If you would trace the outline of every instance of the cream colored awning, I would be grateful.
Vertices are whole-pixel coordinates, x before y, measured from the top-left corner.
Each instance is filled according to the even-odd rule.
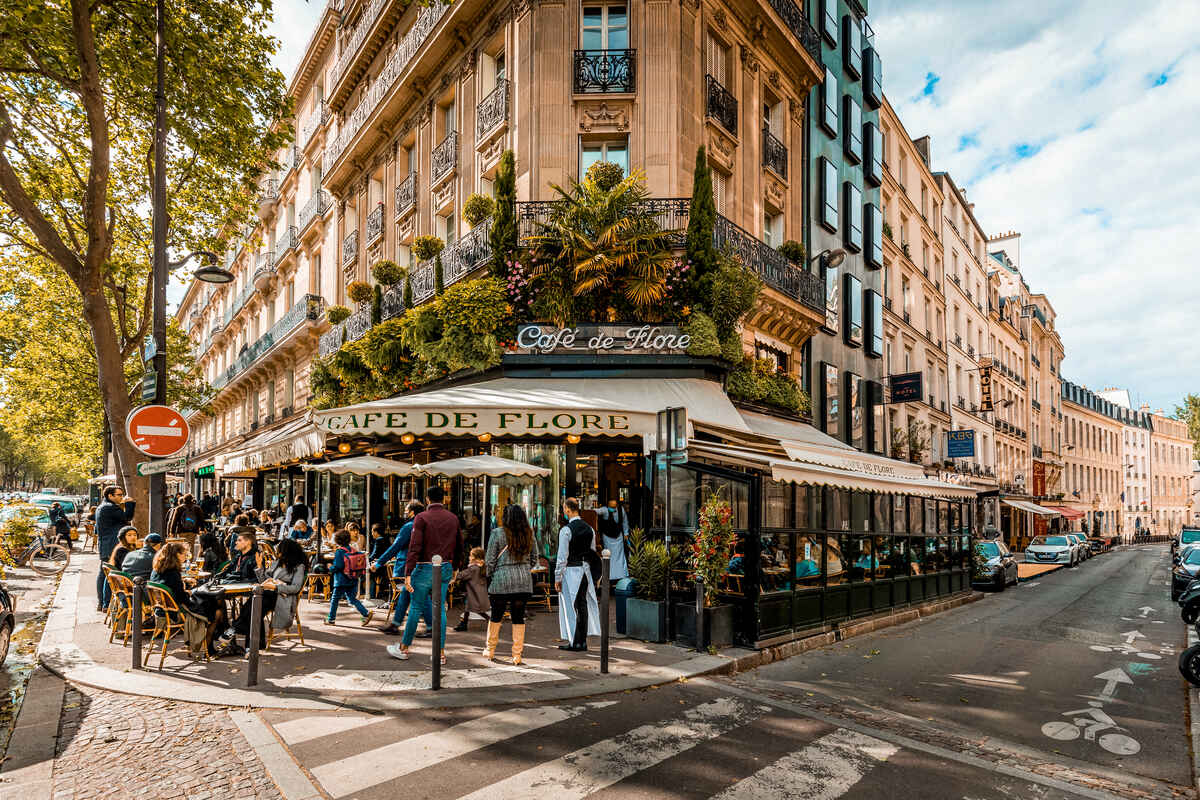
[[[329,462],[303,465],[306,471],[327,472],[338,474],[345,474],[405,477],[420,474],[421,470],[420,466],[385,458],[367,455],[336,460]]]
[[[1044,507],[1028,501],[1018,500],[1006,498],[1002,498],[1003,502],[1011,507],[1040,516],[1060,516],[1061,512]]]
[[[323,452],[325,437],[323,433],[315,428],[307,418],[301,418],[279,428],[265,432],[251,439],[236,451],[224,456],[223,463],[218,463],[217,469],[225,476],[233,474],[252,473],[256,470],[307,457]],[[218,456],[218,462],[223,460]]]
[[[644,450],[653,449],[657,412],[672,407],[684,407],[688,410],[689,436],[697,425],[749,434],[749,430],[718,382],[694,378],[641,379],[625,378],[500,378],[483,382],[402,395],[378,401],[311,413],[317,428],[330,435],[419,435],[476,436],[487,433],[496,436],[564,436],[642,437]]]
[[[506,476],[523,477],[542,477],[550,475],[552,470],[548,468],[490,455],[479,455],[433,462],[419,466],[421,474],[454,477],[502,477]]]
[[[116,483],[117,477],[115,474],[110,473],[104,475],[96,476],[88,480],[88,483],[93,485],[98,484],[103,484]]]

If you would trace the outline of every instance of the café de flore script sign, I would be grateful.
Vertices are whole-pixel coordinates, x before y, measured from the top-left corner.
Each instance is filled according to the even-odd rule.
[[[618,354],[684,354],[690,344],[690,335],[681,333],[676,326],[644,324],[597,324],[563,327],[539,323],[519,325],[516,340],[517,349],[522,352],[536,354],[583,353]]]

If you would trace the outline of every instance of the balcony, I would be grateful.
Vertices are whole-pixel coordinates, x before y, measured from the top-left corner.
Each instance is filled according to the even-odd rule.
[[[262,291],[267,288],[275,274],[275,265],[274,253],[270,251],[261,252],[256,255],[256,268],[253,274],[253,284],[256,289]]]
[[[787,179],[787,149],[780,140],[773,135],[768,128],[764,127],[762,133],[762,163],[764,167],[773,170],[780,178]]]
[[[883,300],[884,304],[884,308],[889,311],[893,309],[893,301],[891,297],[884,297]]]
[[[1031,405],[1034,410],[1039,411],[1041,410],[1041,403],[1037,400],[1031,400]]]
[[[458,155],[458,135],[456,131],[452,131],[434,148],[431,158],[431,184],[436,185],[443,178],[450,174],[457,165]]]
[[[279,180],[274,178],[269,178],[260,183],[257,197],[258,209],[258,216],[263,219],[269,217],[272,210],[279,197]]]
[[[413,172],[403,181],[396,186],[394,195],[396,219],[399,219],[415,207],[416,199],[417,173]]]
[[[329,78],[330,86],[335,87],[341,79],[345,77],[386,4],[388,0],[373,0],[365,7],[356,24],[344,40],[337,60],[334,65]]]
[[[321,297],[309,294],[305,296],[288,310],[270,329],[251,345],[242,351],[228,368],[212,381],[212,386],[216,389],[221,389],[236,377],[245,372],[258,360],[295,330],[308,322],[314,322],[319,319],[323,309],[323,301]]]
[[[293,171],[297,169],[301,162],[302,158],[298,149],[295,145],[291,145],[285,150],[281,165],[284,171],[281,181],[281,185]]]
[[[961,348],[962,346],[962,342],[961,335],[956,334],[954,338],[955,345]]]
[[[404,313],[405,309],[404,298],[406,282],[402,282],[389,287],[382,292],[381,315],[383,320],[391,319],[399,316]]]
[[[323,190],[318,190],[305,204],[301,209],[298,216],[298,231],[303,234],[312,222],[323,217],[326,212],[333,206],[329,193]]]
[[[636,88],[636,49],[624,49],[622,50],[575,50],[574,55],[574,93],[579,94],[604,93],[633,93]]]
[[[330,117],[330,113],[326,104],[321,102],[318,110],[312,113],[305,121],[300,129],[297,141],[297,148],[302,152],[305,150],[319,129],[327,123]]]
[[[280,264],[289,253],[295,250],[299,243],[299,236],[297,227],[290,224],[276,242],[275,258],[273,263],[276,265]]]
[[[256,289],[253,283],[249,283],[234,297],[229,307],[226,311],[223,318],[224,325],[228,325],[253,294]]]
[[[366,242],[369,246],[382,236],[383,229],[384,207],[383,202],[379,202],[374,209],[369,212],[366,219]]]
[[[357,231],[353,231],[345,236],[342,246],[342,262],[343,268],[355,262],[358,255],[359,236]]]
[[[500,79],[496,86],[476,107],[476,136],[477,144],[484,142],[490,135],[508,121],[509,111],[509,96],[510,82],[504,79]]]
[[[706,88],[706,116],[712,119],[733,136],[737,138],[737,101],[729,91],[724,87],[712,76],[706,74],[705,78]]]
[[[824,282],[815,274],[794,265],[776,250],[754,237],[722,215],[718,215],[714,229],[714,241],[718,250],[728,250],[740,256],[744,265],[759,276],[767,286],[799,302],[810,309],[824,314],[826,302]]]
[[[490,261],[492,254],[490,243],[491,218],[476,226],[468,233],[442,252],[443,274],[443,285],[449,286],[461,280],[477,268]],[[433,297],[436,287],[435,265],[433,261],[423,261],[415,267],[412,274],[413,300],[415,304],[420,304]]]
[[[820,36],[808,21],[802,12],[792,0],[769,0],[769,4],[782,19],[789,30],[800,42],[804,49],[818,65],[822,63],[821,40]]]
[[[356,341],[364,336],[371,328],[371,309],[368,303],[368,306],[357,309],[345,320],[346,342]]]

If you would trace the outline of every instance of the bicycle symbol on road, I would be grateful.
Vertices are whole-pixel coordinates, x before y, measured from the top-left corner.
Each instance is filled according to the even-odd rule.
[[[1069,721],[1053,721],[1045,723],[1041,729],[1044,735],[1050,738],[1062,741],[1076,740],[1082,734],[1086,741],[1094,741],[1102,748],[1111,753],[1124,756],[1136,754],[1141,750],[1139,742],[1122,733],[1100,733],[1107,730],[1120,731],[1125,730],[1103,711],[1101,702],[1089,701],[1088,708],[1066,712],[1062,715],[1073,718]]]

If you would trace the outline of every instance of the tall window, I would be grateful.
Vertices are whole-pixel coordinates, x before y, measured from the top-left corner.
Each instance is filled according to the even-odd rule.
[[[822,428],[825,433],[836,437],[840,434],[839,381],[838,368],[834,365],[822,362],[823,389],[822,400]]]
[[[707,47],[707,73],[711,75],[724,87],[729,87],[729,65],[730,59],[728,47],[718,38],[710,33],[706,37]]]
[[[844,313],[843,317],[844,325],[844,337],[846,344],[856,347],[863,345],[863,299],[861,282],[855,275],[847,273],[844,277],[845,284],[843,293]]]
[[[779,247],[783,241],[783,215],[765,212],[764,216],[763,239],[764,243],[773,248]]]
[[[861,108],[855,99],[849,95],[844,95],[843,100],[843,113],[844,125],[843,148],[846,158],[856,165],[863,159],[863,132]]]
[[[617,50],[629,48],[629,33],[628,14],[626,4],[622,3],[590,6],[583,6],[581,40],[582,50]]]
[[[714,203],[715,209],[718,214],[724,214],[726,207],[726,200],[728,188],[728,177],[725,173],[714,169],[711,173],[714,196]]]
[[[840,284],[839,280],[840,272],[839,266],[826,265],[824,269],[826,300],[826,328],[835,335],[839,328],[839,304]]]
[[[585,142],[581,145],[580,156],[580,180],[584,177],[588,168],[593,164],[602,161],[616,164],[621,167],[624,174],[628,174],[628,146],[627,139],[598,142]]]
[[[839,95],[837,78],[831,69],[826,66],[824,81],[821,88],[822,106],[819,118],[820,124],[831,137],[838,137],[838,111]]]
[[[847,181],[844,185],[844,199],[847,212],[847,223],[844,238],[846,247],[855,252],[861,251],[863,246],[863,209],[861,191],[857,185]]]
[[[821,188],[822,200],[821,224],[831,231],[836,231],[838,227],[838,171],[836,166],[829,160],[821,158],[822,170],[821,175],[822,184]]]
[[[862,32],[859,21],[852,15],[844,15],[843,20],[843,69],[856,80],[861,76],[862,64]]]

